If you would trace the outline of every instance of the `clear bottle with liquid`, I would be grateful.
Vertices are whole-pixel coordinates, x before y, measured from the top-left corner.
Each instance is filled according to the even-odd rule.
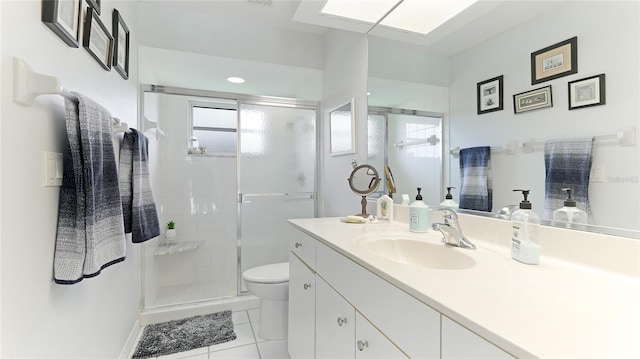
[[[554,224],[560,224],[567,228],[582,229],[588,222],[588,217],[587,213],[576,206],[576,201],[572,197],[573,190],[570,188],[563,188],[563,191],[567,191],[567,197],[564,202],[564,206],[554,211],[552,219]]]
[[[511,254],[512,258],[526,264],[539,264],[540,260],[540,245],[538,237],[538,232],[540,223],[540,218],[532,209],[532,204],[527,198],[530,190],[513,190],[522,192],[524,199],[520,202],[519,209],[513,212],[511,216],[512,230],[512,241]]]

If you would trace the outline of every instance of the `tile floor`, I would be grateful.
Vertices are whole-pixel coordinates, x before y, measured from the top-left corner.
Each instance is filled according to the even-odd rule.
[[[287,340],[267,340],[263,339],[258,336],[259,315],[259,309],[255,309],[247,311],[232,312],[232,317],[235,332],[237,336],[235,340],[207,347],[200,348],[188,351],[157,357],[163,359],[256,359],[289,359],[287,347]]]

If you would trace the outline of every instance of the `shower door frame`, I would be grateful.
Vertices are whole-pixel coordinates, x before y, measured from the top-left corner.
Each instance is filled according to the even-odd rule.
[[[315,110],[315,160],[314,191],[311,195],[314,202],[314,217],[318,217],[319,203],[322,173],[321,156],[322,152],[321,129],[321,114],[320,103],[315,101],[307,101],[280,97],[260,96],[223,92],[158,85],[146,84],[141,84],[139,88],[138,119],[138,128],[143,132],[145,131],[144,98],[145,93],[151,93],[230,100],[236,101],[237,111],[237,124],[240,125],[240,104],[272,106]],[[240,142],[241,130],[238,125],[237,135],[236,154],[237,167],[236,186],[237,209],[236,224],[237,285],[236,297],[247,295],[246,291],[242,292],[242,283],[241,258],[242,252],[241,223],[241,208],[243,197],[241,190],[241,151]],[[140,310],[163,308],[187,304],[195,304],[215,300],[224,299],[225,297],[195,300],[184,303],[179,303],[145,308],[145,276],[144,253],[139,250],[138,255],[140,266],[140,286],[141,290],[140,305]],[[291,192],[290,196],[295,199],[298,195]]]

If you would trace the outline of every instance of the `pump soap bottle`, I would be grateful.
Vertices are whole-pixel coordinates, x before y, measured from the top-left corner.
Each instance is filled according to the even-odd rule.
[[[512,258],[526,264],[539,264],[540,252],[540,245],[537,237],[540,220],[539,216],[532,210],[532,204],[527,199],[530,190],[512,190],[522,192],[524,199],[520,202],[519,209],[514,212],[511,216],[512,230],[512,241],[511,254]]]
[[[572,194],[573,190],[570,188],[563,188],[562,190],[567,192],[567,197],[564,202],[564,206],[558,209],[553,212],[553,223],[564,224],[568,228],[577,228],[584,227],[588,222],[588,217],[586,212],[576,207],[576,201],[572,198]]]
[[[453,199],[453,197],[451,194],[451,189],[456,187],[446,187],[447,189],[447,193],[444,201],[440,203],[440,207],[447,208],[456,211],[458,210],[459,206]]]
[[[428,207],[422,200],[421,192],[421,188],[417,188],[418,193],[415,200],[409,207],[409,230],[413,232],[427,232],[429,228],[428,219]]]

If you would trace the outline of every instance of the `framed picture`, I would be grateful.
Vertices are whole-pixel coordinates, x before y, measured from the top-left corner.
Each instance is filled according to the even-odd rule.
[[[496,111],[503,110],[503,75],[481,82],[477,84],[477,113],[482,114]]]
[[[549,107],[552,107],[552,96],[551,85],[545,87],[525,92],[519,94],[513,95],[514,101],[514,113],[519,113],[527,111]]]
[[[105,70],[110,71],[111,67],[113,43],[113,38],[105,26],[100,20],[97,13],[93,9],[88,8],[84,26],[83,41],[83,46],[98,62]]]
[[[80,31],[80,20],[81,0],[42,0],[42,8],[41,21],[63,40],[69,47],[79,47]]]
[[[593,106],[603,105],[606,103],[605,90],[605,74],[601,74],[594,76],[569,82],[568,84],[569,98],[569,110]]]
[[[331,111],[329,115],[330,125],[330,156],[336,156],[355,153],[355,99],[351,99],[351,101]]]
[[[101,13],[101,0],[86,0],[90,7],[94,9],[99,16]]]
[[[569,75],[577,73],[578,69],[577,48],[577,36],[550,46],[532,53],[531,56],[531,75],[532,85]]]
[[[125,79],[128,79],[129,75],[129,49],[130,35],[129,30],[121,15],[117,9],[114,9],[112,19],[112,27],[114,42],[113,66],[118,73]]]

